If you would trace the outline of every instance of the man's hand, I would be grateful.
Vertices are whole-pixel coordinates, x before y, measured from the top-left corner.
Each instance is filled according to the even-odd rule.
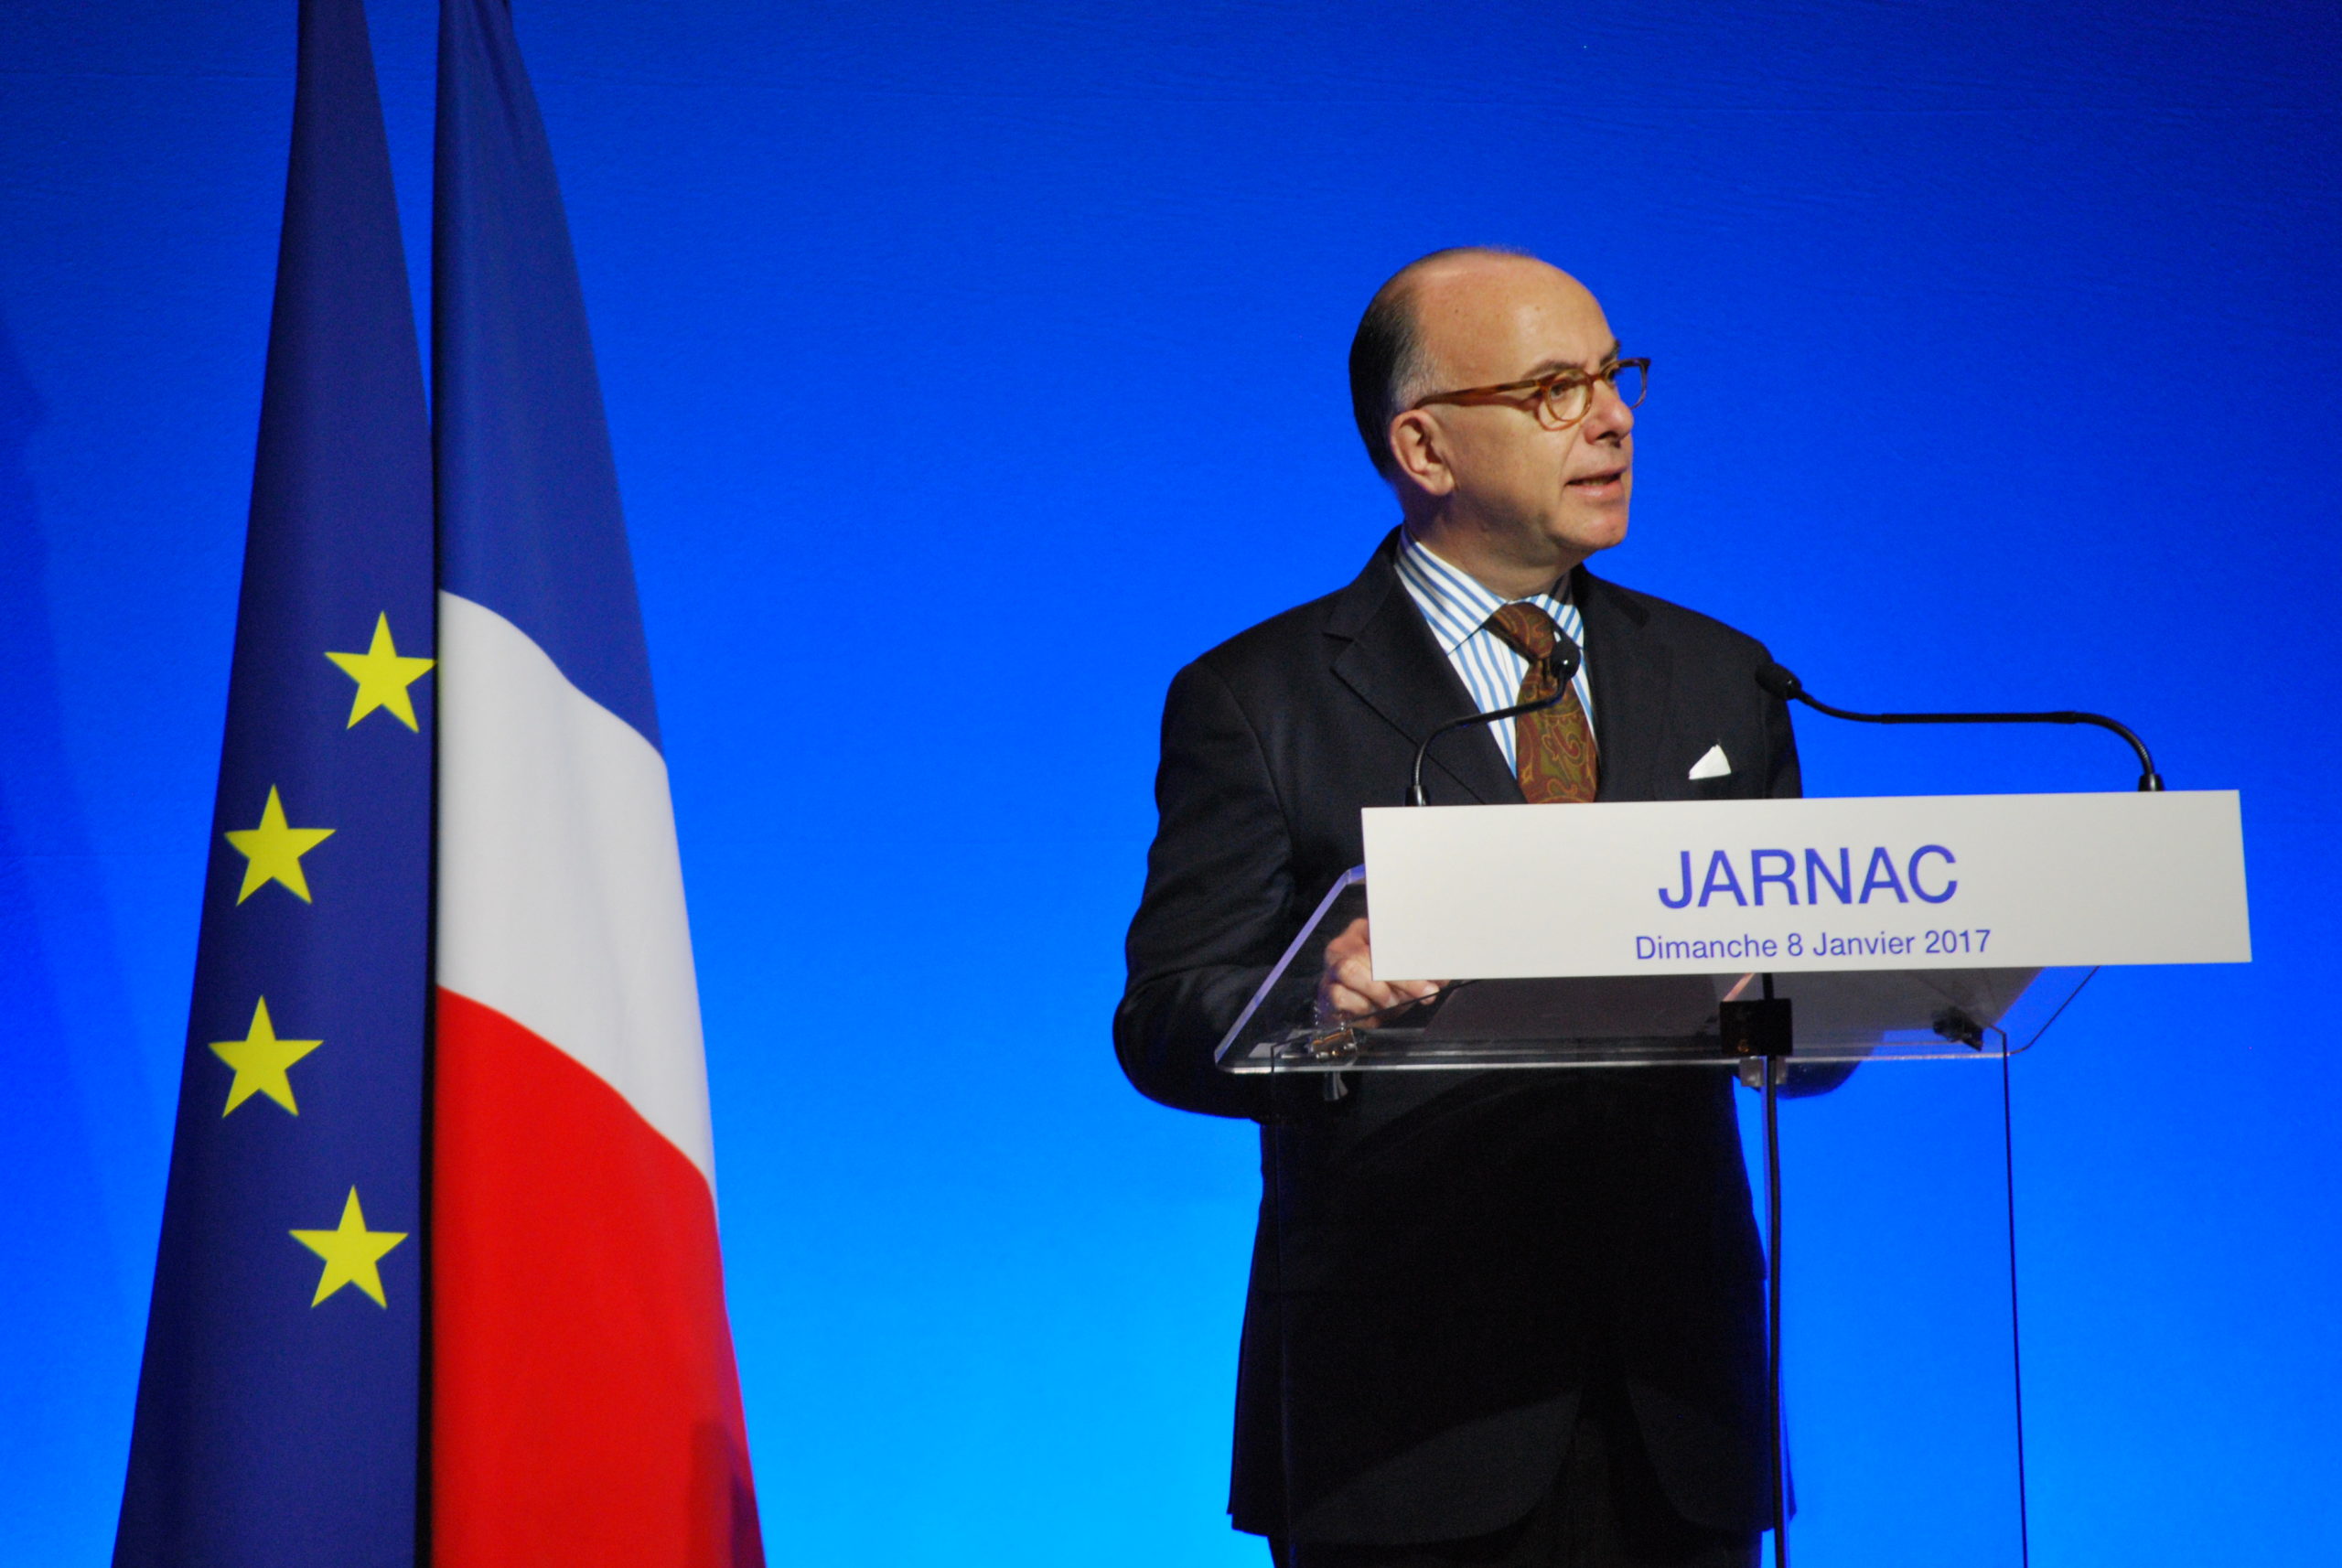
[[[1444,982],[1411,981],[1382,983],[1373,977],[1369,920],[1359,917],[1327,944],[1316,993],[1316,1011],[1323,1021],[1354,1018],[1433,995],[1442,988]]]

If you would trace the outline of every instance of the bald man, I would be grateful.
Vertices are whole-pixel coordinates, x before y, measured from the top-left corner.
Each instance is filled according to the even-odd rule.
[[[1171,1106],[1261,1122],[1264,1196],[1241,1348],[1230,1513],[1237,1528],[1266,1536],[1282,1568],[1444,1568],[1444,1564],[1746,1568],[1770,1518],[1760,1257],[1726,1072],[1695,1069],[1362,1074],[1335,1101],[1307,1083],[1221,1074],[1213,1049],[1332,883],[1363,858],[1359,808],[1399,801],[1417,743],[1446,720],[1519,701],[1560,632],[1585,650],[1573,690],[1535,719],[1471,727],[1442,740],[1423,775],[1434,804],[1794,796],[1799,778],[1789,715],[1754,683],[1764,647],[1717,621],[1595,576],[1585,563],[1627,535],[1635,423],[1648,363],[1627,357],[1595,296],[1568,275],[1531,257],[1478,249],[1438,252],[1404,268],[1375,295],[1350,350],[1353,405],[1370,456],[1397,496],[1402,521],[1348,586],[1241,633],[1179,671],[1166,699],[1156,795],[1160,816],[1114,1028],[1119,1060],[1137,1089]],[[1355,1015],[1427,989],[1374,978],[1370,928],[1359,920],[1325,949],[1320,1004]]]

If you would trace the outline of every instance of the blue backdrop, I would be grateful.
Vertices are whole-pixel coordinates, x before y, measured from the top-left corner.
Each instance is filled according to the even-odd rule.
[[[2097,706],[2143,728],[2173,785],[2243,789],[2257,960],[2249,969],[2111,972],[2016,1077],[2035,1542],[2049,1563],[2299,1563],[2342,1555],[2336,1112],[2321,1045],[2337,949],[2337,389],[2341,26],[2331,7],[1806,3],[1640,11],[1557,5],[578,3],[519,17],[567,191],[636,547],[702,967],[731,1297],[766,1521],[777,1562],[1257,1564],[1221,1520],[1232,1359],[1255,1179],[1251,1131],[1152,1108],[1120,1080],[1106,1032],[1146,838],[1158,700],[1173,669],[1219,637],[1348,579],[1392,516],[1349,428],[1342,355],[1371,287],[1418,252],[1464,241],[1525,245],[1581,274],[1654,373],[1631,540],[1604,567],[1754,630],[1824,695],[1858,706]],[[224,694],[291,104],[291,5],[129,1],[0,16],[0,1059],[13,1103],[0,1142],[0,1559],[94,1563],[111,1541],[156,1232]],[[1791,1395],[1808,1564],[2014,1563],[1996,1082],[1987,1069],[1902,1067],[1789,1110]],[[2126,755],[2090,733],[1879,734],[1808,723],[1801,736],[1814,793],[2126,788]],[[373,0],[412,262],[426,258],[432,11],[424,0]]]

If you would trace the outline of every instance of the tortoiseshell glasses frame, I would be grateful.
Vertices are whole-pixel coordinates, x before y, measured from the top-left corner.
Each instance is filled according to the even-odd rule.
[[[1549,429],[1565,429],[1583,420],[1592,409],[1592,386],[1598,381],[1609,384],[1626,409],[1637,408],[1647,394],[1650,360],[1644,357],[1608,361],[1591,374],[1573,368],[1531,380],[1439,392],[1417,399],[1409,413],[1437,403],[1467,405],[1499,403],[1527,408]]]

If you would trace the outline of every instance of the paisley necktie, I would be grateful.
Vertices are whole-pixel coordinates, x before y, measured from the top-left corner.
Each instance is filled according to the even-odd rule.
[[[1523,797],[1531,803],[1591,802],[1597,790],[1597,763],[1594,736],[1583,703],[1573,687],[1555,704],[1516,718],[1516,771]],[[1487,628],[1529,661],[1516,703],[1526,703],[1552,697],[1556,686],[1545,662],[1555,648],[1556,624],[1544,611],[1525,601],[1503,605],[1486,623]]]

